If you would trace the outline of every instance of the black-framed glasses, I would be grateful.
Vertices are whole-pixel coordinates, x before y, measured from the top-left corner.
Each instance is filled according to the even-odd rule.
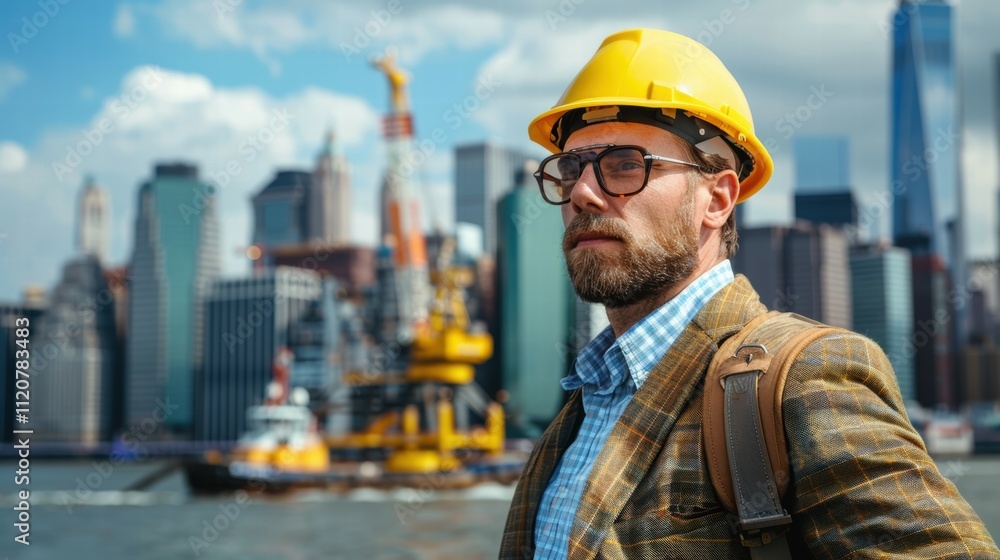
[[[573,187],[582,175],[586,165],[592,163],[599,187],[610,196],[623,197],[637,194],[645,188],[654,161],[661,161],[700,168],[699,164],[651,154],[641,146],[604,144],[579,148],[584,151],[572,151],[555,154],[544,159],[534,174],[544,199],[550,204],[561,205],[568,202]]]

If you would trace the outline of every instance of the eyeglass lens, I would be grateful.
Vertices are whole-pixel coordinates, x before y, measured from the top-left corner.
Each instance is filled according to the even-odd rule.
[[[543,163],[540,180],[543,194],[549,202],[560,203],[568,199],[572,188],[582,175],[586,166],[592,162],[597,161],[598,180],[605,191],[615,195],[627,195],[641,190],[646,179],[647,161],[642,151],[632,147],[614,147],[597,154],[590,152],[558,154],[549,158]]]

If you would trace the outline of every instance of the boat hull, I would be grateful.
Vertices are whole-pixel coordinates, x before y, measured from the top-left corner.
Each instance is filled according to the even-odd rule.
[[[361,487],[383,488],[402,487],[421,487],[431,484],[436,488],[463,488],[487,481],[509,484],[517,480],[523,468],[526,457],[519,454],[500,459],[469,464],[455,470],[430,473],[391,473],[377,467],[373,470],[365,468],[373,463],[338,464],[323,472],[299,472],[279,471],[270,467],[253,465],[239,462],[209,462],[203,459],[191,459],[184,464],[186,480],[191,491],[197,494],[213,494],[243,490],[255,492],[278,493],[307,488],[322,488],[332,490],[348,490]]]

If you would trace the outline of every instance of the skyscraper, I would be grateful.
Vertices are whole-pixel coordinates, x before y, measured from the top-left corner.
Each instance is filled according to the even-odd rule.
[[[317,158],[315,170],[309,188],[309,201],[308,240],[313,241],[321,238],[325,244],[347,244],[350,240],[351,192],[350,171],[347,159],[338,151],[332,130],[327,133],[325,143]]]
[[[496,206],[500,198],[514,187],[516,174],[530,158],[528,155],[489,143],[481,143],[455,147],[455,221],[471,223],[483,227],[484,237],[484,249],[487,254],[495,254],[497,242]]]
[[[39,340],[60,340],[59,349],[42,363],[35,364],[32,388],[34,393],[32,423],[39,440],[92,444],[110,440],[119,426],[112,425],[121,402],[116,401],[117,392],[114,386],[119,341],[116,334],[114,300],[96,256],[87,254],[67,263],[60,282],[52,293],[49,307],[38,329]]]
[[[19,358],[18,351],[25,350],[25,345],[29,346],[29,357],[33,352],[55,352],[58,348],[54,342],[38,337],[40,321],[45,309],[28,301],[14,304],[0,303],[0,384],[0,438],[1,442],[12,442],[13,429],[21,429],[21,425],[16,423],[15,404],[16,380],[25,376],[17,374],[17,362],[23,358],[23,353]],[[39,360],[35,358],[29,361],[33,367],[26,372],[30,379]],[[27,332],[22,330],[20,334],[29,336],[18,336],[18,329],[29,328]]]
[[[794,138],[793,147],[795,166],[795,191],[804,193],[819,192],[827,192],[847,189],[850,185],[849,144],[847,136],[832,136],[805,135]]]
[[[996,333],[998,310],[998,302],[1000,302],[1000,291],[997,284],[998,270],[1000,263],[995,259],[971,261],[969,266],[970,306],[970,344],[982,344],[988,341],[997,342]]]
[[[270,182],[253,197],[254,215],[254,228],[252,242],[263,248],[263,253],[268,256],[275,247],[304,244],[309,239],[309,223],[310,213],[309,194],[312,189],[312,175],[306,171],[288,170],[280,170]]]
[[[849,151],[847,138],[842,136],[801,136],[794,139],[795,183],[795,195],[794,202],[796,219],[839,226],[856,225],[858,210],[851,188],[849,173]]]
[[[325,352],[316,352],[316,347],[324,347],[324,340],[309,340],[309,336],[316,333],[315,325],[300,325],[302,319],[314,324],[318,312],[326,322],[335,320],[331,313],[323,308],[324,287],[318,273],[300,268],[278,267],[266,274],[253,277],[216,280],[204,300],[206,329],[204,362],[199,375],[195,437],[204,440],[234,440],[244,431],[246,408],[263,403],[267,385],[272,379],[274,357],[282,347],[297,348],[304,354],[295,356],[297,364],[292,367],[292,387],[297,383],[311,389],[319,389],[325,382],[322,364]],[[326,297],[332,297],[332,289],[328,289]]]
[[[916,358],[917,396],[923,406],[935,406],[940,403],[953,405],[953,350],[964,344],[964,308],[950,309],[945,297],[949,285],[962,286],[966,279],[960,174],[960,124],[955,72],[952,24],[953,8],[944,0],[901,0],[893,19],[891,162],[894,244],[908,249],[912,254],[915,337],[931,337],[936,341],[919,346]],[[922,325],[937,325],[931,332],[922,332]]]
[[[855,247],[850,258],[854,330],[871,338],[883,348],[891,363],[904,400],[911,401],[917,398],[914,368],[915,347],[910,341],[913,330],[913,302],[911,290],[911,265],[908,251],[900,247],[875,246]]]
[[[794,312],[834,326],[852,328],[851,285],[849,267],[847,236],[838,228],[821,224],[798,222],[790,227],[762,227],[745,229],[740,234],[740,249],[731,260],[735,272],[744,274],[750,279],[765,305],[772,309]]]
[[[1000,51],[994,53],[994,91],[993,96],[996,103],[994,108],[995,126],[995,130],[998,135],[998,140],[1000,140]],[[1000,148],[1000,142],[996,145]]]
[[[201,301],[212,279],[219,275],[218,235],[214,199],[199,179],[196,166],[180,164],[156,165],[154,177],[140,186],[130,269],[132,282],[129,288],[129,335],[126,352],[127,391],[125,421],[128,426],[148,418],[165,404],[174,405],[162,426],[175,433],[188,437],[192,425],[193,411],[194,373],[201,360],[203,332]]]
[[[1000,52],[996,52],[994,56],[995,69],[994,78],[994,88],[993,97],[997,101],[994,109],[995,117],[995,130],[997,134],[997,146],[1000,150]],[[998,274],[993,287],[997,292],[998,296],[1000,296],[1000,274]],[[1000,250],[1000,220],[997,220],[997,246]],[[997,206],[996,205],[997,214],[994,215],[1000,216],[1000,191],[998,191]],[[998,333],[996,340],[1000,343],[1000,322],[995,326]],[[995,311],[1000,316],[1000,297],[997,300],[997,307]],[[1000,153],[998,153],[998,161],[1000,161]]]
[[[522,171],[519,186],[502,197],[496,211],[498,230],[498,283],[500,314],[498,343],[503,383],[510,395],[508,406],[511,411],[512,423],[531,422],[539,432],[556,415],[562,402],[563,392],[556,381],[567,373],[574,299],[561,248],[563,227],[559,209],[542,201],[530,173]]]
[[[271,269],[277,266],[274,256],[276,251],[298,250],[308,246],[338,247],[348,245],[350,238],[350,170],[345,157],[337,151],[332,131],[327,134],[324,146],[319,153],[313,171],[290,169],[281,170],[252,198],[254,223],[251,242],[262,251],[258,264],[262,268]]]
[[[916,255],[939,254],[950,269],[961,262],[961,255],[951,255],[947,223],[960,219],[959,150],[958,140],[959,124],[952,33],[952,7],[944,0],[902,0],[893,19],[892,117],[891,162],[894,201],[893,226],[895,244],[909,249]]]
[[[84,254],[92,254],[102,263],[107,263],[109,224],[110,219],[107,196],[105,190],[95,184],[93,177],[88,176],[79,197],[78,206],[76,241],[77,249]]]

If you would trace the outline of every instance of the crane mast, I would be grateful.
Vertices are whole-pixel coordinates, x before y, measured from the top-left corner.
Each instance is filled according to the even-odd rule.
[[[396,299],[398,309],[396,334],[397,342],[408,344],[420,333],[426,331],[430,293],[426,245],[420,226],[420,204],[414,193],[411,166],[407,166],[413,150],[413,125],[406,92],[407,74],[397,66],[394,54],[387,54],[372,59],[372,65],[387,77],[390,89],[390,111],[383,120],[383,135],[386,141],[388,158],[385,181],[385,215],[389,223],[389,237],[386,241],[393,253]]]
[[[367,371],[350,373],[347,382],[357,387],[356,395],[369,394],[384,396],[391,393],[403,396],[394,406],[369,422],[365,431],[327,438],[331,449],[389,449],[385,470],[397,473],[423,473],[455,470],[474,454],[501,455],[504,445],[504,415],[502,406],[485,396],[475,383],[475,365],[483,363],[491,357],[494,343],[488,333],[471,325],[462,290],[473,283],[472,269],[451,264],[455,240],[444,241],[433,273],[429,271],[426,245],[419,225],[420,209],[409,172],[412,150],[412,122],[405,89],[408,77],[395,63],[391,53],[371,61],[388,79],[391,95],[391,109],[383,123],[388,155],[384,197],[393,275],[396,292],[396,339],[407,348],[405,371],[373,375]],[[483,417],[485,426],[467,427],[465,422],[456,423],[456,411],[465,411],[472,406]],[[389,310],[393,305],[383,297],[379,304]]]

